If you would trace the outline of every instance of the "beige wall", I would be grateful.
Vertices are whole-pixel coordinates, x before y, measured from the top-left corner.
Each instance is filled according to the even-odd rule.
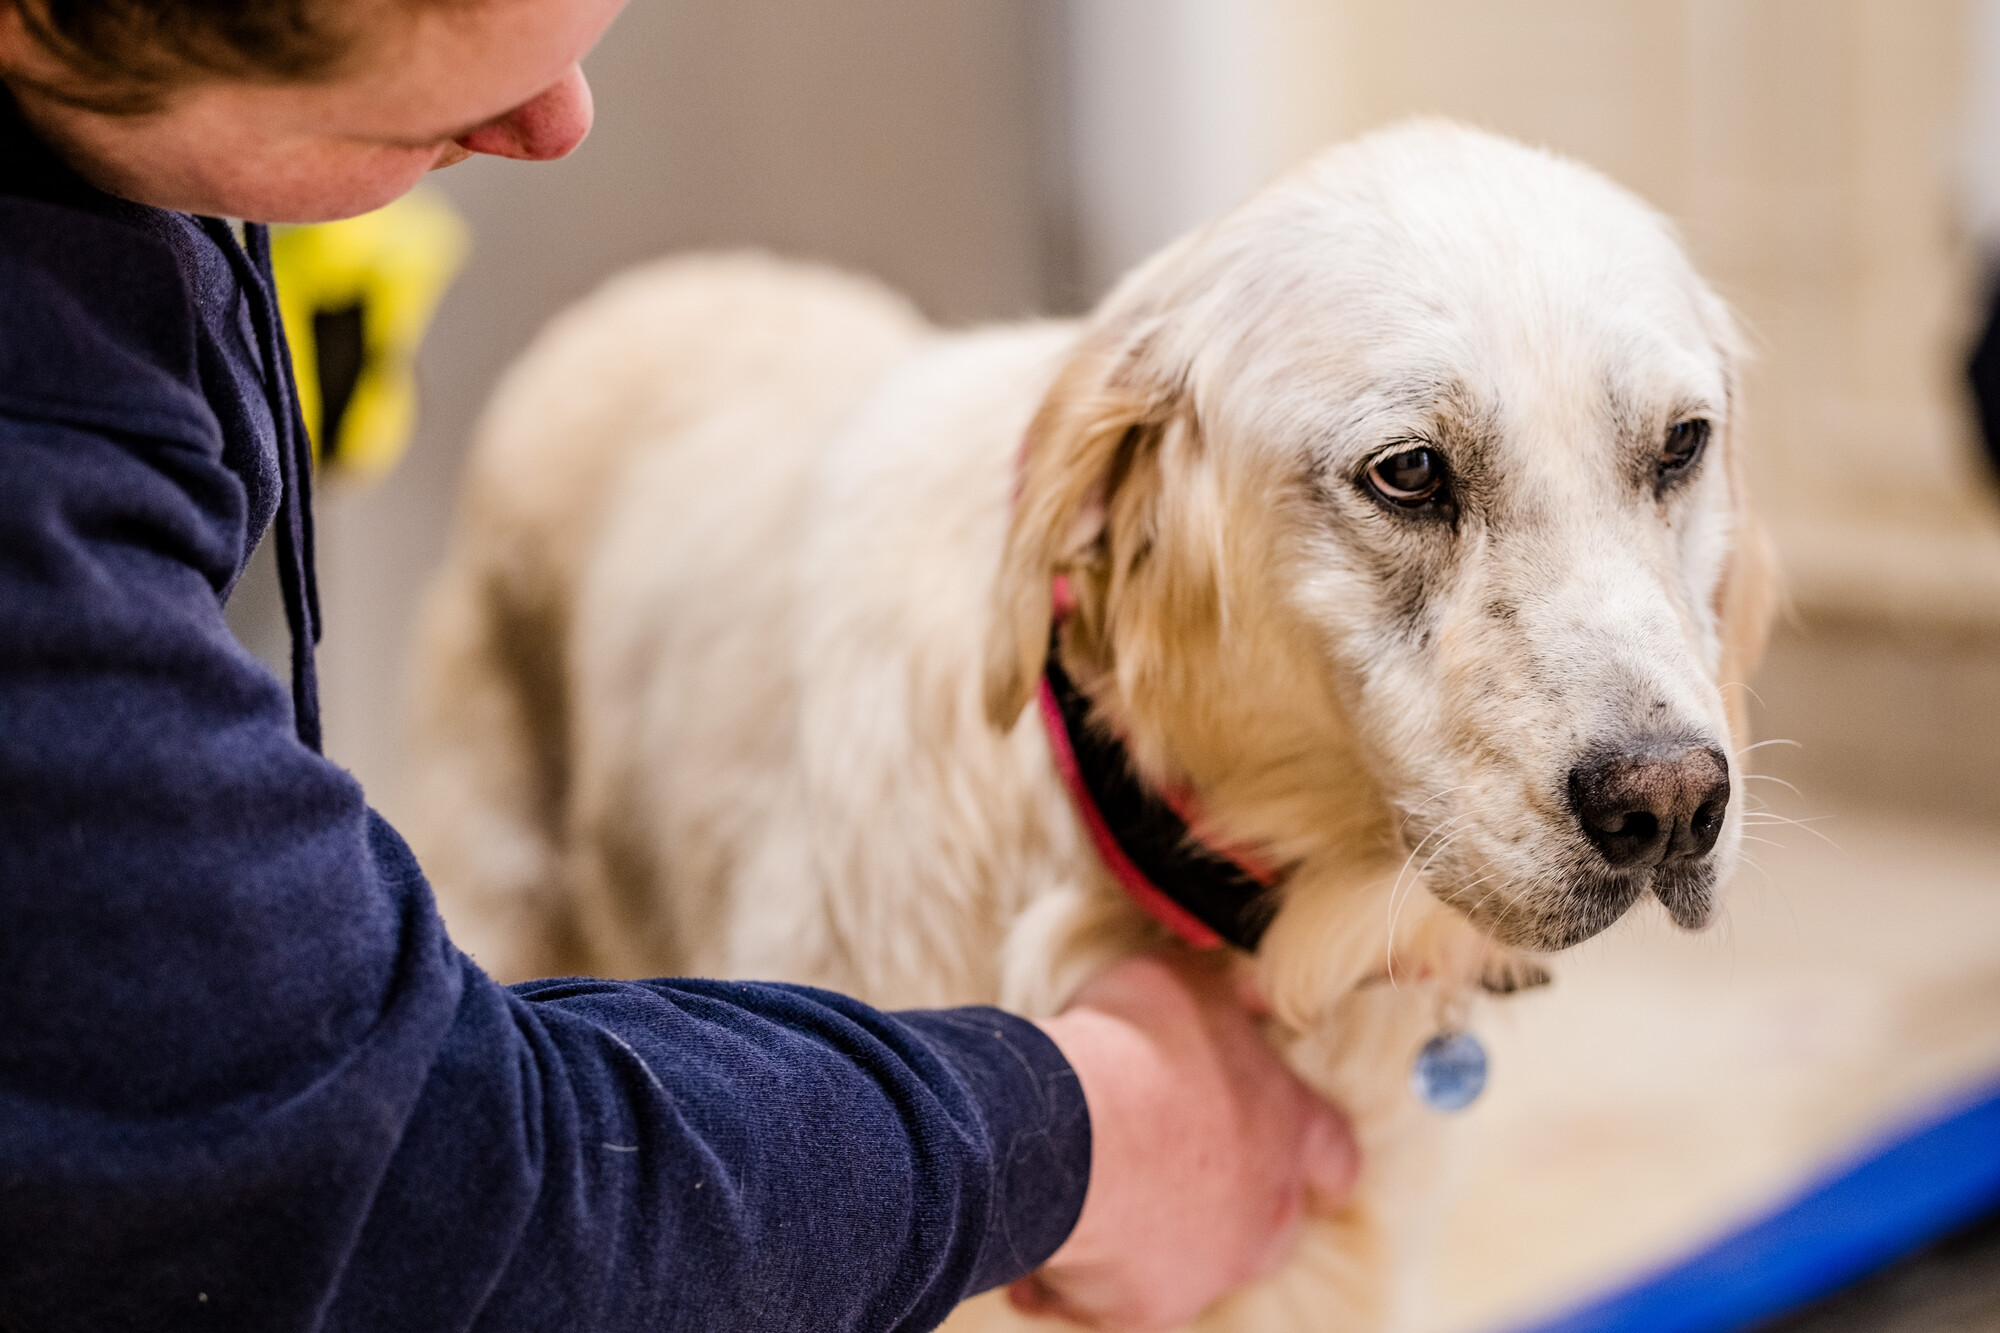
[[[401,687],[418,592],[443,549],[457,469],[470,425],[498,373],[549,316],[618,268],[677,249],[749,245],[829,259],[888,278],[938,317],[954,321],[1030,314],[1045,304],[1051,227],[1040,177],[1046,112],[1036,78],[1045,23],[1042,0],[843,0],[836,6],[781,0],[635,0],[587,64],[598,101],[597,129],[572,159],[542,166],[477,160],[434,177],[471,221],[475,246],[469,268],[446,301],[421,358],[422,420],[412,454],[384,484],[363,492],[324,487],[319,510],[327,630],[321,653],[328,753],[355,771],[378,804],[395,814],[402,747]]]
[[[1974,449],[1960,375],[1978,283],[1961,223],[1957,179],[1970,17],[1960,0],[1314,0],[1250,0],[1272,14],[1275,123],[1287,156],[1414,112],[1455,116],[1580,157],[1638,191],[1680,222],[1699,264],[1742,314],[1758,351],[1747,389],[1756,481],[1787,558],[1795,596],[1809,613],[2000,627],[2000,520]]]

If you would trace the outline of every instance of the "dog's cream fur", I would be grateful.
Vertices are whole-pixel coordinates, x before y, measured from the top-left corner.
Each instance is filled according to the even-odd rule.
[[[1052,575],[1075,590],[1064,661],[1149,779],[1197,793],[1206,837],[1295,867],[1255,962],[1294,1064],[1355,1116],[1367,1162],[1354,1206],[1312,1226],[1287,1270],[1211,1311],[1204,1328],[1362,1328],[1383,1325],[1428,1187],[1433,1117],[1406,1090],[1413,1050],[1490,983],[1607,924],[1646,883],[1608,890],[1566,805],[1566,774],[1581,752],[1651,729],[1742,743],[1728,695],[1759,651],[1769,589],[1736,458],[1736,335],[1656,214],[1590,171],[1489,136],[1426,122],[1339,148],[1138,269],[1086,320],[943,334],[871,284],[753,257],[682,259],[626,275],[558,321],[505,383],[482,430],[452,558],[428,605],[421,846],[459,941],[503,979],[566,971],[754,976],[821,983],[887,1006],[992,1002],[1044,1016],[1098,965],[1160,938],[1093,858],[1028,704],[1048,641]],[[1415,518],[1368,499],[1359,481],[1373,460],[1414,440],[1450,458],[1459,495],[1455,522]],[[1737,855],[1740,796],[1701,882],[1652,886],[1682,924],[1700,925]],[[1692,415],[1714,422],[1709,452],[1684,485],[1657,491],[1651,470],[1667,428]]]

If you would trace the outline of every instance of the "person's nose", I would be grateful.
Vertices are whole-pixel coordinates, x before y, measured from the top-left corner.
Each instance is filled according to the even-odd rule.
[[[563,78],[528,101],[456,140],[468,152],[537,161],[558,159],[575,150],[590,130],[594,113],[591,91],[580,67],[573,66]]]

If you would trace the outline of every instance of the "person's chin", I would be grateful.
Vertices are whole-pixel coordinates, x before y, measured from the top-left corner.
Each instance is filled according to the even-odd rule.
[[[343,172],[335,171],[291,182],[291,189],[276,183],[265,183],[267,208],[261,213],[241,214],[262,222],[313,223],[344,219],[379,209],[401,197],[422,180],[425,174],[446,159],[442,152],[431,161],[408,153],[391,162],[370,162],[360,169]]]

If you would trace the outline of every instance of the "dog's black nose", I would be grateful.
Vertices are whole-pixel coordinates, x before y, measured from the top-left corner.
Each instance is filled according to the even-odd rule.
[[[1676,740],[1654,739],[1580,762],[1569,774],[1569,798],[1580,827],[1608,863],[1618,867],[1643,867],[1700,859],[1713,848],[1723,824],[1731,791],[1725,755],[1713,746]]]

